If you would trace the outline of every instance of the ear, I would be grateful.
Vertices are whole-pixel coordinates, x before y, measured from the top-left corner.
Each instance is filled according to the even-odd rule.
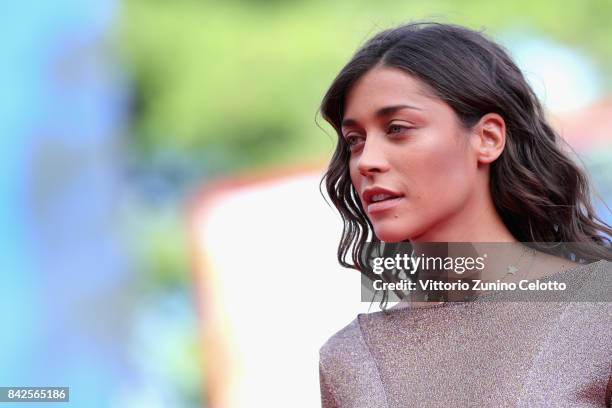
[[[475,150],[476,157],[479,163],[487,164],[496,160],[501,154],[504,148],[506,139],[506,132],[505,121],[499,114],[493,113],[488,113],[482,117],[472,130],[472,145]]]

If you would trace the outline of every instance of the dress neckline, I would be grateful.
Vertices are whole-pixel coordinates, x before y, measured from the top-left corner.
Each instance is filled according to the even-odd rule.
[[[395,312],[408,310],[412,311],[427,310],[439,308],[473,304],[475,302],[482,302],[503,294],[508,291],[498,290],[496,291],[489,291],[482,294],[469,301],[454,301],[428,304],[426,301],[423,305],[416,307],[408,305],[398,307],[394,306],[385,312]],[[611,262],[604,259],[590,263],[577,265],[571,268],[561,270],[549,275],[531,279],[528,279],[528,282],[532,282],[536,281],[545,282],[572,274],[582,270],[592,268],[600,265],[604,265]]]

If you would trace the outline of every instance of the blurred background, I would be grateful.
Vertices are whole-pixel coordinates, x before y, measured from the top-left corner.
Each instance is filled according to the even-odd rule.
[[[328,337],[363,311],[356,272],[337,267],[335,253],[341,227],[339,218],[319,194],[318,183],[336,140],[331,128],[315,117],[320,99],[340,68],[363,41],[380,30],[411,19],[433,19],[483,30],[508,48],[549,110],[551,121],[579,155],[596,187],[595,207],[609,224],[612,218],[603,202],[612,203],[612,24],[612,3],[606,0],[530,1],[333,1],[230,0],[225,2],[196,0],[56,0],[52,2],[26,0],[2,3],[0,85],[0,271],[2,275],[0,290],[0,386],[70,386],[72,407],[189,407],[316,406],[318,402],[318,349]]]

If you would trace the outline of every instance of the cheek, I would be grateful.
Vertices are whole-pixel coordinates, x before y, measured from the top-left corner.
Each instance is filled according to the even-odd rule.
[[[361,177],[362,177],[360,172],[358,171],[357,166],[356,160],[351,159],[348,164],[350,177],[354,187],[357,189],[359,188]]]
[[[436,175],[435,182],[430,184],[429,196],[432,207],[437,208],[441,212],[455,212],[466,203],[474,187],[475,180],[474,177],[475,174],[470,167],[463,152],[456,152],[457,155],[446,161],[442,161],[436,171]]]
[[[453,205],[464,198],[474,182],[475,168],[471,164],[468,153],[461,143],[453,143],[446,139],[433,143],[420,151],[405,157],[397,164],[402,168],[401,173],[412,176],[407,177],[406,190],[410,192],[414,202],[428,210],[432,210],[449,205]]]
[[[476,166],[470,157],[469,152],[461,139],[463,135],[456,137],[456,143],[449,144],[445,151],[440,153],[446,160],[439,160],[439,171],[445,175],[446,185],[452,190],[462,190],[470,187],[473,183],[476,172]]]

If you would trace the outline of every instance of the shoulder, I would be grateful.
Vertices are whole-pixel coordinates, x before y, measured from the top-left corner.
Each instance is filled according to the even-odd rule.
[[[554,278],[567,284],[569,290],[567,294],[570,300],[597,302],[612,302],[612,262],[605,260],[582,265],[570,269],[557,274]]]
[[[369,323],[371,318],[378,314],[378,313],[360,313],[349,323],[343,327],[326,340],[319,350],[320,365],[323,371],[337,372],[361,370],[365,369],[364,362],[373,362],[372,351],[368,341],[369,331],[371,326]]]
[[[362,336],[359,321],[359,314],[353,320],[328,338],[319,350],[319,354],[322,361],[326,361],[333,359],[339,355],[343,354],[349,350],[354,349],[354,346],[362,341]]]
[[[319,350],[320,357],[323,362],[330,361],[337,361],[344,358],[353,357],[358,354],[370,354],[370,351],[367,339],[372,331],[376,331],[389,324],[392,321],[403,314],[397,313],[403,309],[397,308],[392,308],[384,312],[380,311],[369,313],[360,313],[348,324],[329,337]]]
[[[332,335],[321,347],[319,351],[320,358],[319,363],[319,368],[322,400],[325,407],[346,406],[380,406],[385,404],[384,390],[376,362],[365,340],[361,325],[361,321],[366,314],[359,314],[348,324]]]
[[[328,338],[320,349],[320,354],[327,355],[337,353],[350,346],[354,346],[359,343],[363,343],[364,335],[364,330],[368,330],[370,325],[374,322],[381,323],[389,316],[393,314],[392,312],[399,310],[399,307],[394,307],[384,312],[380,311],[368,313],[360,313],[349,323]]]

